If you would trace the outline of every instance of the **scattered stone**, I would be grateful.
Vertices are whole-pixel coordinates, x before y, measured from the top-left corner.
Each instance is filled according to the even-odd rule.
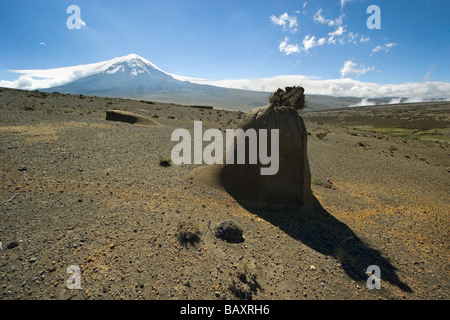
[[[215,235],[216,237],[226,241],[229,242],[235,243],[244,241],[242,228],[235,223],[234,221],[230,220],[225,220],[225,221],[219,224],[215,229]]]
[[[11,241],[11,242],[7,244],[6,248],[8,249],[12,249],[20,245],[19,244],[19,243],[15,241]]]
[[[31,263],[35,263],[37,260],[37,258],[33,257],[29,259],[28,262]]]

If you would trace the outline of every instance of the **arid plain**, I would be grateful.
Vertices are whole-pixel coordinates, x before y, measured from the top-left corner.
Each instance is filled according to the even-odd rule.
[[[255,299],[283,299],[292,300],[315,299],[449,299],[450,287],[449,260],[450,102],[440,102],[353,108],[319,112],[301,111],[308,133],[308,155],[312,176],[312,191],[323,207],[313,212],[303,212],[297,208],[257,210],[245,208],[229,195],[188,179],[189,172],[197,165],[161,165],[161,160],[169,157],[175,142],[171,142],[171,133],[177,128],[193,129],[193,121],[202,121],[205,128],[233,129],[244,114],[239,112],[133,100],[6,89],[0,87],[0,242],[0,299]],[[114,109],[132,112],[157,121],[164,127],[105,120],[106,111]],[[213,229],[225,220],[233,220],[243,231],[243,241],[233,243],[217,238]],[[381,269],[381,289],[368,289],[366,268],[375,264]],[[74,265],[81,270],[81,289],[69,289],[67,268]],[[180,226],[194,230],[198,236],[195,242],[183,243],[180,239]]]

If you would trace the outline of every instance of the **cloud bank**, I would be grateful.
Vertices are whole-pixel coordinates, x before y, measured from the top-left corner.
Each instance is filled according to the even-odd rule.
[[[398,100],[403,97],[402,102],[422,101],[439,99],[450,101],[450,82],[432,82],[426,81],[422,82],[398,84],[383,84],[359,81],[345,76],[362,74],[374,69],[374,67],[365,67],[350,60],[345,62],[341,70],[341,79],[322,79],[314,76],[298,75],[279,75],[271,77],[242,79],[211,80],[180,75],[169,74],[180,81],[189,81],[193,83],[212,85],[222,87],[247,90],[271,92],[287,86],[303,86],[308,94],[315,94],[337,96],[341,97],[348,96],[370,99],[384,97],[391,97]],[[21,75],[16,81],[0,81],[0,87],[6,87],[29,90],[44,89],[64,84],[103,71],[112,64],[125,57],[121,57],[105,62],[62,68],[39,70],[18,70],[12,71]],[[290,50],[287,44],[286,50]],[[159,70],[164,71],[154,66]]]
[[[394,84],[384,84],[365,82],[343,77],[339,79],[321,79],[316,77],[300,75],[281,75],[272,77],[251,79],[240,79],[218,80],[215,81],[207,80],[190,79],[186,77],[182,79],[188,80],[194,83],[206,84],[223,87],[247,90],[273,92],[279,88],[283,88],[287,86],[303,86],[307,94],[313,94],[328,95],[342,97],[350,96],[365,99],[370,99],[384,97],[391,97],[396,99],[390,101],[398,101],[402,98],[402,102],[416,102],[432,100],[436,99],[450,101],[450,83],[444,82],[429,82]],[[355,69],[354,72],[364,72],[368,69],[372,70],[373,66],[369,68]]]

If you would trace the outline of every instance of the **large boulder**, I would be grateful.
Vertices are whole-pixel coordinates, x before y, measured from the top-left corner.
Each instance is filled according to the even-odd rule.
[[[281,206],[293,204],[299,204],[308,206],[313,204],[315,199],[311,190],[311,177],[307,154],[307,133],[304,121],[297,111],[304,107],[304,89],[300,87],[290,87],[285,90],[279,89],[270,99],[271,105],[254,109],[248,112],[237,127],[245,131],[249,129],[254,129],[259,133],[259,129],[267,129],[268,134],[271,129],[279,129],[278,152],[279,170],[274,174],[262,174],[261,168],[268,167],[260,162],[258,157],[257,163],[252,164],[249,160],[249,143],[245,145],[246,156],[243,165],[236,162],[238,150],[236,141],[225,151],[223,164],[214,164],[195,168],[191,173],[192,179],[223,189],[240,202],[260,206]],[[267,137],[268,147],[268,155],[274,156],[272,150],[276,151],[277,147],[271,145],[270,133]],[[234,164],[230,164],[226,155],[232,151],[235,158]],[[260,138],[258,133],[258,143]]]

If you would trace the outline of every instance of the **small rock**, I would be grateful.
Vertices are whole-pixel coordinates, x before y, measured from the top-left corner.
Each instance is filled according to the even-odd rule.
[[[316,267],[313,265],[311,265],[310,268],[310,270],[314,270],[312,271],[316,270]]]
[[[37,260],[37,258],[33,257],[29,259],[28,262],[31,263],[35,263]]]
[[[13,242],[8,243],[6,247],[8,249],[12,249],[20,245],[19,244],[19,243],[15,241],[11,241]]]
[[[243,242],[244,240],[243,235],[242,237],[243,232],[241,227],[237,225],[234,221],[230,220],[225,220],[225,221],[219,224],[215,229],[215,235],[218,239],[219,238],[228,242]]]

